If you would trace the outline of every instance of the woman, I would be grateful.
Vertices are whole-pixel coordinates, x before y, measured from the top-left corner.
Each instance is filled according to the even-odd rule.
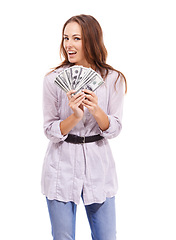
[[[63,62],[51,72],[45,76],[44,83],[44,130],[47,137],[50,141],[46,154],[43,167],[42,180],[42,192],[46,196],[52,228],[53,240],[60,240],[75,239],[76,208],[81,196],[85,207],[91,230],[93,240],[116,240],[115,201],[115,195],[117,191],[117,180],[114,160],[107,139],[115,137],[119,134],[122,127],[121,123],[124,91],[124,82],[126,86],[126,80],[122,73],[114,69],[106,63],[107,52],[103,42],[102,30],[96,19],[88,15],[78,15],[69,19],[63,26],[62,39],[60,51],[64,58]],[[66,93],[54,84],[54,80],[58,73],[73,65],[80,65],[86,67],[90,67],[99,73],[104,78],[104,84],[95,91],[85,90],[80,93],[73,95],[74,89]],[[70,141],[74,136],[75,142]],[[82,138],[84,143],[80,144]]]

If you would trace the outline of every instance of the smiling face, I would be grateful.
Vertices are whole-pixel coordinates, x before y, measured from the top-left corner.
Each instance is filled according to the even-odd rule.
[[[67,24],[64,30],[64,37],[63,35],[64,40],[63,45],[68,57],[68,61],[71,63],[73,63],[76,65],[81,65],[85,67],[89,67],[90,66],[86,60],[84,54],[82,43],[82,33],[80,25],[76,22],[71,22]]]

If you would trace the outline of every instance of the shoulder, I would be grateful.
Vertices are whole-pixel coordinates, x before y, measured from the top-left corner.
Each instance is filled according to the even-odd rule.
[[[114,70],[109,69],[108,71],[107,78],[108,79],[117,79],[119,75],[119,72],[118,72]]]
[[[119,71],[114,70],[110,70],[109,69],[108,74],[105,80],[105,83],[111,94],[120,92],[125,93],[125,80],[123,74]]]
[[[117,84],[119,84],[121,82],[123,83],[124,82],[124,78],[122,73],[119,71],[112,70],[108,70],[108,74],[105,80],[107,83],[108,84],[114,84],[112,83]]]
[[[58,98],[55,96],[57,96],[60,91],[61,93],[61,89],[57,87],[57,86],[54,81],[55,81],[56,78],[58,74],[62,71],[63,71],[64,68],[62,67],[59,68],[50,72],[46,74],[45,75],[43,81],[43,89],[44,93],[48,95],[48,94],[54,98],[54,99]]]

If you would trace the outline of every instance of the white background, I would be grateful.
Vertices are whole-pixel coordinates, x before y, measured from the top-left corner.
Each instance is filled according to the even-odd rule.
[[[104,34],[104,41],[109,54],[108,63],[124,73],[128,82],[128,93],[125,98],[123,121],[123,130],[117,138],[110,141],[116,162],[119,184],[119,189],[116,200],[117,216],[117,240],[124,240],[133,239],[137,240],[176,239],[176,181],[175,166],[176,156],[175,151],[176,125],[175,103],[176,62],[175,5],[174,1],[153,0],[143,1],[139,0],[99,1],[57,1],[35,0],[27,1],[5,1],[0,7],[1,40],[0,49],[1,66],[0,79],[0,132],[1,136],[0,165],[0,218],[1,222],[0,239],[37,240],[51,240],[50,223],[44,196],[40,193],[40,182],[43,160],[48,142],[43,133],[42,98],[42,87],[44,74],[60,63],[59,54],[62,27],[66,20],[72,16],[83,13],[93,15],[101,24]],[[91,240],[90,231],[82,202],[78,207],[77,217],[76,240]]]

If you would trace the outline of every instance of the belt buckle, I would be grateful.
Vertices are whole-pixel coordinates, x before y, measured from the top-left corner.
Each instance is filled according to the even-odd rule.
[[[84,144],[85,142],[85,136],[81,137],[83,138],[81,144]]]

